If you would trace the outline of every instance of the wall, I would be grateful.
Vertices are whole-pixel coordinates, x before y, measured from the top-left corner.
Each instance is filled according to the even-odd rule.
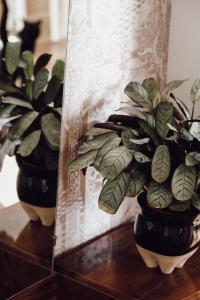
[[[58,238],[55,253],[59,254],[97,236],[118,225],[134,217],[136,210],[136,201],[130,198],[125,200],[116,215],[109,215],[98,209],[98,198],[102,183],[102,179],[91,167],[84,178],[80,171],[69,175],[66,168],[70,160],[75,157],[78,139],[95,121],[105,121],[109,114],[119,107],[121,101],[125,99],[123,91],[127,83],[132,80],[140,80],[152,76],[156,77],[161,85],[165,82],[166,76],[168,45],[168,37],[170,10],[170,0],[155,0],[151,1],[137,0],[72,0],[71,4],[69,28],[68,49],[65,82],[62,139],[60,167],[60,177],[58,197],[56,232]]]
[[[200,76],[200,10],[200,0],[172,0],[171,23],[170,29],[169,50],[168,77],[168,81],[176,79],[182,79],[189,78],[190,80],[177,90],[177,95],[182,99],[189,104],[190,103],[189,98],[190,89],[193,81]],[[200,112],[200,104],[196,110],[196,114]]]

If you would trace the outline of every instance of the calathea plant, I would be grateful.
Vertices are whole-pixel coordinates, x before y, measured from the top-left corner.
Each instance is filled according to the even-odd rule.
[[[179,80],[169,82],[163,90],[159,91],[155,79],[149,78],[140,83],[131,81],[125,88],[125,93],[130,99],[121,109],[123,114],[110,116],[107,122],[98,124],[86,132],[78,149],[78,157],[69,164],[69,172],[74,172],[92,165],[104,178],[103,187],[99,197],[99,207],[103,210],[112,214],[116,213],[125,196],[134,197],[146,190],[146,200],[149,207],[177,211],[185,211],[195,209],[200,210],[200,187],[199,183],[200,175],[200,119],[194,115],[196,105],[200,98],[200,79],[196,80],[191,89],[192,113],[188,108],[185,103],[174,95],[173,91],[185,81]]]
[[[47,54],[42,54],[34,64],[33,56],[32,52],[28,51],[20,52],[20,43],[8,43],[5,52],[5,58],[1,60],[0,81],[0,93],[1,97],[0,106],[0,121],[1,127],[6,125],[10,128],[6,137],[1,145],[0,151],[1,165],[5,154],[14,155],[18,155],[46,168],[52,170],[57,168],[60,136],[60,127],[64,72],[64,63],[60,60],[56,61],[50,73],[46,67],[52,55]]]

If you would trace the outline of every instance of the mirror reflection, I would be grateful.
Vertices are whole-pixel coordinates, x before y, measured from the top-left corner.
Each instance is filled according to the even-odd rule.
[[[50,268],[53,250],[52,239],[54,228],[57,187],[57,180],[60,138],[61,113],[63,90],[66,28],[67,24],[66,18],[67,8],[67,1],[12,0],[0,0],[0,32],[1,36],[0,45],[0,150],[0,181],[1,185],[0,194],[0,248],[3,258],[9,249],[11,256],[17,254],[23,259],[30,259],[35,263],[39,263],[41,267]],[[38,279],[42,279],[40,274],[47,274],[46,270],[41,272],[38,268]],[[6,260],[11,259],[6,254]]]

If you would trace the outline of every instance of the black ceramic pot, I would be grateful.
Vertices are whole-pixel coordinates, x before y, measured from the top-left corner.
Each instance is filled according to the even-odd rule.
[[[162,273],[168,274],[172,273],[175,268],[182,268],[186,262],[197,250],[199,246],[200,236],[200,227],[197,225],[198,221],[199,211],[194,209],[183,212],[173,212],[168,209],[156,209],[148,207],[146,200],[146,194],[141,194],[138,198],[138,202],[140,206],[141,210],[138,214],[134,226],[134,231],[136,246],[147,267],[153,268],[159,267]]]
[[[55,213],[57,190],[57,182],[58,178],[57,171],[50,171],[42,167],[37,166],[32,164],[25,159],[19,156],[16,157],[19,168],[17,179],[17,191],[20,202],[23,208],[27,214],[31,221],[36,221],[40,220],[44,226],[51,226],[55,219]]]

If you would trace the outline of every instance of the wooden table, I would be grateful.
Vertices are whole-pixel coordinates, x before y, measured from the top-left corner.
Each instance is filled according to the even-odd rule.
[[[150,269],[146,268],[142,260],[138,254],[134,243],[132,229],[132,224],[126,224],[81,247],[57,260],[57,271],[67,275],[100,291],[104,294],[115,297],[111,299],[132,300],[200,300],[200,250],[188,261],[183,269],[177,269],[172,275],[165,275],[160,273],[159,269]]]
[[[26,214],[19,203],[18,203],[6,208],[0,209],[0,246],[2,249],[6,249],[15,254],[20,255],[33,261],[49,267],[51,266],[52,256],[53,250],[52,241],[52,237],[54,233],[54,226],[49,227],[45,227],[39,222],[30,222]]]

